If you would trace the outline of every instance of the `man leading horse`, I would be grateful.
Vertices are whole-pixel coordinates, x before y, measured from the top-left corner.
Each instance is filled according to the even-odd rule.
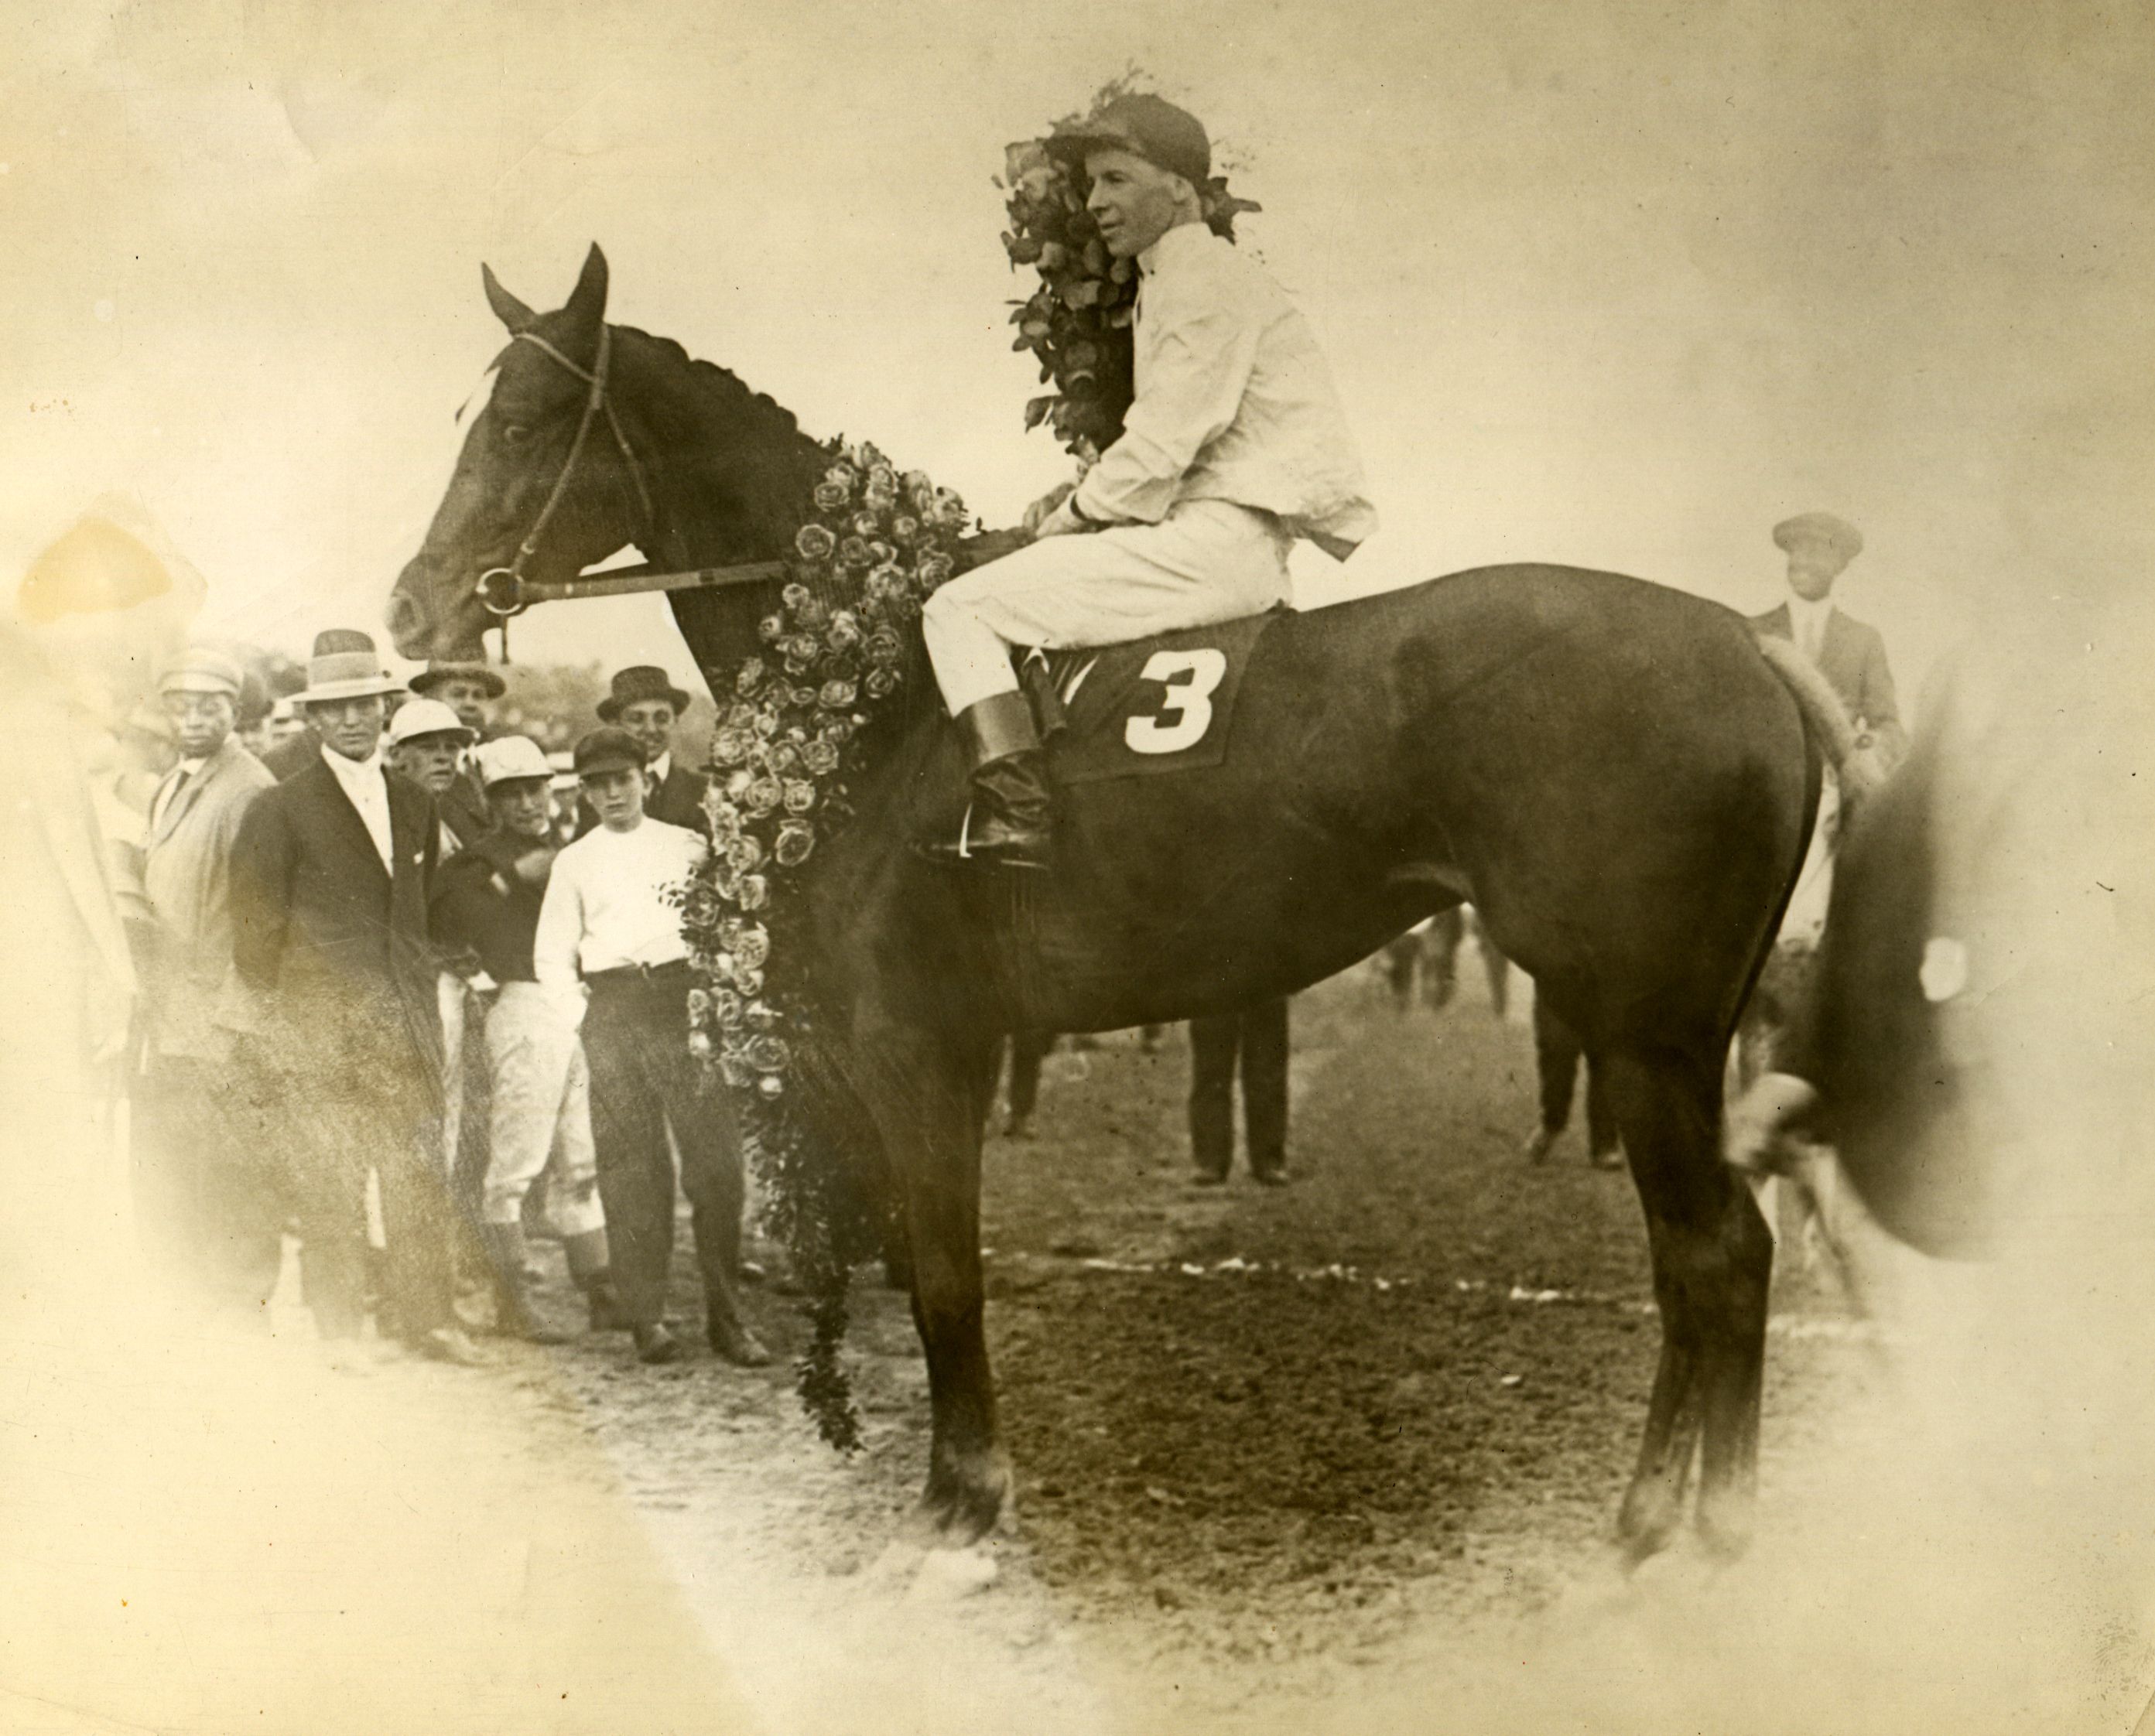
[[[1050,138],[1047,148],[1089,186],[1086,202],[1111,256],[1134,260],[1142,282],[1134,329],[1134,396],[1122,432],[1076,484],[1060,487],[1026,511],[1030,544],[944,585],[928,601],[922,622],[936,679],[970,756],[973,805],[959,839],[937,840],[933,853],[1027,870],[1049,865],[1052,805],[1037,728],[1011,662],[1013,646],[1050,650],[1104,646],[1260,613],[1289,598],[1287,554],[1305,536],[1342,561],[1376,528],[1359,462],[1323,359],[1304,320],[1265,271],[1207,227],[1199,191],[1211,174],[1210,139],[1197,118],[1155,96],[1131,94],[1108,105],[1089,125]]]

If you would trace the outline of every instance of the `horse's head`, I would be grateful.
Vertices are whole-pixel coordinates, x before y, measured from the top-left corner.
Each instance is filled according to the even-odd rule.
[[[479,595],[481,578],[500,569],[535,580],[566,580],[621,549],[639,534],[639,481],[600,401],[609,340],[604,321],[608,278],[605,256],[594,243],[568,302],[554,312],[538,314],[507,291],[484,266],[484,293],[513,340],[497,359],[494,390],[469,429],[453,476],[419,553],[402,569],[389,600],[386,625],[400,652],[409,658],[468,658],[479,654],[483,631],[494,620]]]

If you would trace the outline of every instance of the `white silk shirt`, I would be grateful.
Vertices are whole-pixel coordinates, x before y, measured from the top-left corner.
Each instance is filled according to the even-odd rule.
[[[1090,469],[1072,501],[1078,516],[1106,523],[1158,523],[1181,500],[1217,499],[1269,512],[1341,560],[1377,528],[1358,455],[1325,361],[1305,321],[1267,272],[1199,222],[1173,227],[1137,258],[1143,281],[1134,331],[1134,397],[1121,436]]]

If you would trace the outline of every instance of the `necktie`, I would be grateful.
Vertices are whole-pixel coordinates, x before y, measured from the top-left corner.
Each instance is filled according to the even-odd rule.
[[[191,778],[192,773],[186,766],[177,766],[168,776],[154,801],[151,824],[153,830],[161,826],[177,796]]]

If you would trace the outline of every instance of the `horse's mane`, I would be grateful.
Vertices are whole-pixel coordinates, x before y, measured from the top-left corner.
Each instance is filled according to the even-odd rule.
[[[747,438],[784,446],[789,456],[806,457],[821,451],[823,445],[802,431],[793,412],[719,364],[691,355],[678,340],[618,324],[612,328],[616,337],[647,348],[655,363],[684,374],[695,389],[680,395],[679,401],[704,412],[694,431],[730,445]]]

